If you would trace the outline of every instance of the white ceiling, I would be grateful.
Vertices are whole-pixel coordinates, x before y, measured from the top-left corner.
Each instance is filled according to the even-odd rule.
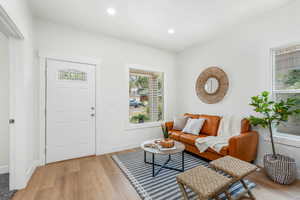
[[[87,31],[91,31],[145,44],[155,47],[175,51],[180,51],[192,45],[206,41],[237,24],[241,23],[248,18],[253,17],[284,5],[292,0],[29,0],[33,12],[35,16],[55,22],[71,25]],[[116,16],[108,16],[105,10],[109,7],[114,7],[117,11]],[[175,34],[171,35],[166,32],[171,28],[175,29]]]

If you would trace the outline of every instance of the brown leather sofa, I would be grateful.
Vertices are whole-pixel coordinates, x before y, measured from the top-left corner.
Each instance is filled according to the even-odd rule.
[[[244,118],[241,122],[241,135],[231,137],[229,141],[229,145],[225,147],[218,153],[210,148],[201,154],[195,145],[195,140],[200,137],[212,136],[216,136],[217,134],[221,117],[217,116],[207,115],[190,114],[186,113],[185,116],[192,118],[202,118],[206,119],[204,124],[199,134],[200,135],[195,135],[181,132],[183,131],[173,130],[173,122],[166,122],[166,126],[170,136],[173,139],[181,142],[185,144],[186,150],[209,160],[214,160],[224,156],[229,155],[240,159],[246,161],[250,162],[255,160],[257,151],[258,139],[258,134],[256,131],[252,131],[248,120]]]

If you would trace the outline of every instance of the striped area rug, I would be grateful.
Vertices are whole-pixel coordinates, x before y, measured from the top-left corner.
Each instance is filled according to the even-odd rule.
[[[181,173],[173,170],[162,169],[156,177],[152,178],[152,165],[144,163],[144,151],[135,151],[137,152],[132,152],[114,155],[112,157],[113,159],[127,177],[138,193],[143,200],[182,200],[181,194],[176,181],[176,175]],[[193,168],[200,165],[208,166],[207,162],[199,158],[189,154],[185,153],[185,170]],[[167,165],[172,167],[181,168],[181,154],[175,154]],[[230,188],[230,192],[233,197],[244,191],[242,184],[238,182]],[[155,162],[161,164],[169,157],[166,156],[156,155]],[[187,190],[189,196],[191,200],[197,199],[197,196],[191,190]],[[250,189],[255,188],[255,183],[245,180],[246,183]],[[150,163],[151,154],[147,153],[147,159]],[[222,194],[220,198],[224,200],[227,198]]]

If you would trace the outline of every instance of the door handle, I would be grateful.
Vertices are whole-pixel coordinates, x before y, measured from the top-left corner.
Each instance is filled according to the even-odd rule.
[[[9,119],[9,124],[14,124],[15,123],[15,119]]]
[[[96,114],[91,114],[92,117],[96,116],[94,115]]]
[[[91,110],[95,110],[95,107],[91,107]]]

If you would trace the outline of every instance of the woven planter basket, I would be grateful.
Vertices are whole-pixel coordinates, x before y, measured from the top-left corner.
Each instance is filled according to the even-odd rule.
[[[277,158],[275,159],[272,154],[266,154],[264,157],[264,167],[267,174],[274,182],[281,184],[290,184],[296,179],[297,173],[296,167],[296,163],[294,159],[283,155],[277,154]]]

